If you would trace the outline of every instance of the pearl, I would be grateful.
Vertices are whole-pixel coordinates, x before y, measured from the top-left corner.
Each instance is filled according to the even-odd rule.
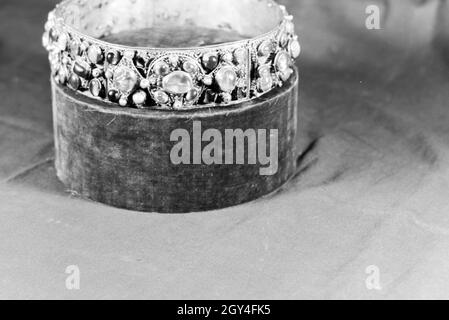
[[[175,109],[179,109],[183,108],[183,104],[182,101],[178,100],[176,100],[173,105],[174,110]]]
[[[150,87],[150,81],[147,79],[142,79],[140,82],[140,86],[142,89],[146,89]]]
[[[207,53],[203,56],[202,61],[204,66],[207,70],[211,71],[215,69],[218,65],[218,61],[219,62],[217,53]]]
[[[293,22],[291,21],[287,21],[285,25],[285,29],[287,33],[292,34],[296,33],[295,32],[295,27]]]
[[[97,64],[101,62],[103,58],[103,54],[101,48],[95,45],[91,45],[93,46],[90,46],[87,52],[87,56],[89,60],[92,64]]]
[[[132,98],[134,103],[134,104],[139,105],[143,105],[145,102],[147,97],[145,92],[143,91],[139,91],[135,93]]]
[[[275,64],[277,68],[280,72],[283,72],[287,71],[291,63],[291,59],[289,55],[286,51],[282,51],[278,53],[275,59]]]
[[[193,82],[192,78],[188,73],[181,71],[175,71],[170,74],[163,79],[162,86],[164,90],[170,93],[175,94],[184,94],[188,92],[193,86]]]
[[[136,51],[127,51],[124,53],[124,57],[125,57],[129,59],[134,59],[136,53],[134,52]]]
[[[248,54],[247,50],[243,48],[238,48],[234,53],[234,57],[235,61],[239,64],[245,64],[248,58]]]
[[[158,80],[157,81],[157,77],[155,75],[151,75],[148,79],[148,80],[151,85],[156,85]]]
[[[301,52],[301,47],[299,41],[295,39],[294,39],[289,42],[289,52],[291,56],[295,59],[298,58]]]
[[[58,50],[63,51],[65,51],[67,47],[68,43],[68,38],[67,34],[63,33],[59,36],[56,47],[57,45]]]
[[[274,48],[272,43],[270,40],[266,40],[260,44],[258,48],[258,55],[261,56],[269,56],[272,52]]]
[[[170,72],[170,68],[168,64],[162,61],[160,61],[156,63],[154,67],[154,72],[159,76],[164,76],[166,75]]]
[[[132,70],[126,67],[122,66],[123,67],[119,67],[114,71],[113,78],[113,82],[116,88],[120,91],[124,93],[127,93],[133,90],[137,83],[138,79],[137,74]]]
[[[198,68],[196,64],[191,61],[188,61],[188,60],[184,62],[183,67],[184,71],[188,72],[186,73],[195,74],[198,70]]]
[[[179,62],[179,57],[176,55],[172,55],[169,57],[169,61],[172,66],[177,66]]]
[[[50,38],[48,32],[45,32],[42,37],[42,44],[44,48],[48,48],[48,47],[50,43]]]
[[[120,52],[116,51],[111,51],[107,53],[107,55],[106,59],[109,64],[116,65],[118,64],[121,58],[121,56]]]
[[[92,72],[92,76],[95,78],[97,78],[101,76],[102,74],[102,70],[98,68],[95,68]]]
[[[203,81],[202,79],[203,84],[207,86],[211,86],[213,83],[213,77],[209,75],[205,75],[207,76],[204,76]]]
[[[107,70],[105,73],[105,77],[108,79],[112,79],[113,77],[113,72],[111,70]]]
[[[222,57],[222,59],[224,62],[231,63],[233,60],[233,54],[229,52],[226,52]]]
[[[89,90],[91,94],[95,97],[101,96],[100,95],[103,88],[103,86],[100,80],[96,79],[93,79],[89,84]]]
[[[265,92],[269,90],[273,87],[273,79],[271,73],[270,66],[261,66],[258,70],[259,76],[258,83],[258,87],[259,91]]]
[[[81,84],[81,81],[79,77],[75,74],[72,74],[69,79],[69,86],[73,89],[77,91]]]
[[[154,94],[154,99],[156,102],[157,103],[163,105],[168,103],[169,102],[169,98],[167,94],[163,91],[156,91]]]
[[[73,72],[77,75],[83,78],[88,78],[90,74],[90,66],[86,63],[83,61],[79,60],[77,61],[76,61],[73,68]]]
[[[128,99],[125,97],[121,97],[119,101],[119,105],[123,107],[126,107],[128,104]]]
[[[227,66],[222,68],[216,73],[215,78],[216,81],[222,91],[229,92],[233,91],[235,89],[237,82],[237,75],[233,68],[234,67]]]

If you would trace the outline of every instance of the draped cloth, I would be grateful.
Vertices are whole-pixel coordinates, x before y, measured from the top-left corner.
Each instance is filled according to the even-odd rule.
[[[1,0],[0,8],[0,298],[187,298],[238,299],[361,298],[375,299],[412,298],[449,298],[449,134],[449,38],[447,34],[449,13],[446,1],[282,0],[294,15],[304,50],[298,64],[300,72],[301,154],[298,174],[292,182],[275,195],[247,204],[219,211],[179,215],[144,214],[121,210],[80,199],[66,190],[55,176],[48,61],[40,42],[45,16],[57,1]],[[365,8],[370,4],[378,5],[381,10],[381,30],[367,30]],[[81,275],[81,291],[70,291],[65,288],[66,267],[78,265]]]

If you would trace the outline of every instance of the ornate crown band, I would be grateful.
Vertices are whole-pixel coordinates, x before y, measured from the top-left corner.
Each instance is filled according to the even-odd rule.
[[[293,62],[300,54],[300,45],[294,29],[293,17],[289,15],[284,7],[271,0],[163,0],[65,0],[50,13],[43,37],[43,45],[48,51],[53,76],[56,82],[82,94],[126,107],[182,110],[227,105],[253,99],[284,83],[293,73]],[[187,27],[216,29],[225,32],[231,30],[247,37],[238,40],[216,44],[185,48],[159,48],[127,46],[106,41],[108,36],[131,30],[151,30],[155,27],[169,24],[180,28]]]

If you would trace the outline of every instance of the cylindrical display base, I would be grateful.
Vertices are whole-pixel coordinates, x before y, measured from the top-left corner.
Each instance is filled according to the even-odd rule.
[[[298,78],[296,73],[281,87],[251,101],[223,108],[188,111],[165,111],[119,108],[81,95],[52,82],[57,174],[60,180],[72,191],[83,197],[116,207],[138,211],[166,213],[183,213],[224,208],[247,202],[271,193],[283,185],[296,173],[298,108]],[[238,138],[228,139],[233,131],[237,138],[240,131],[244,132],[244,146]],[[245,153],[243,159],[240,153],[243,149]]]

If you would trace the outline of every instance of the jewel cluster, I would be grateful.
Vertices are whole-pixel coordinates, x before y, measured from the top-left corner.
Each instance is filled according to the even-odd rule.
[[[169,109],[181,110],[204,106],[231,104],[259,96],[284,83],[293,73],[293,62],[300,54],[300,45],[296,36],[291,16],[287,15],[277,31],[262,38],[228,45],[200,48],[175,52],[149,49],[144,51],[120,46],[109,45],[67,30],[63,22],[55,18],[54,13],[50,13],[43,37],[43,45],[48,51],[53,76],[56,82],[88,96],[118,104],[122,107]]]

